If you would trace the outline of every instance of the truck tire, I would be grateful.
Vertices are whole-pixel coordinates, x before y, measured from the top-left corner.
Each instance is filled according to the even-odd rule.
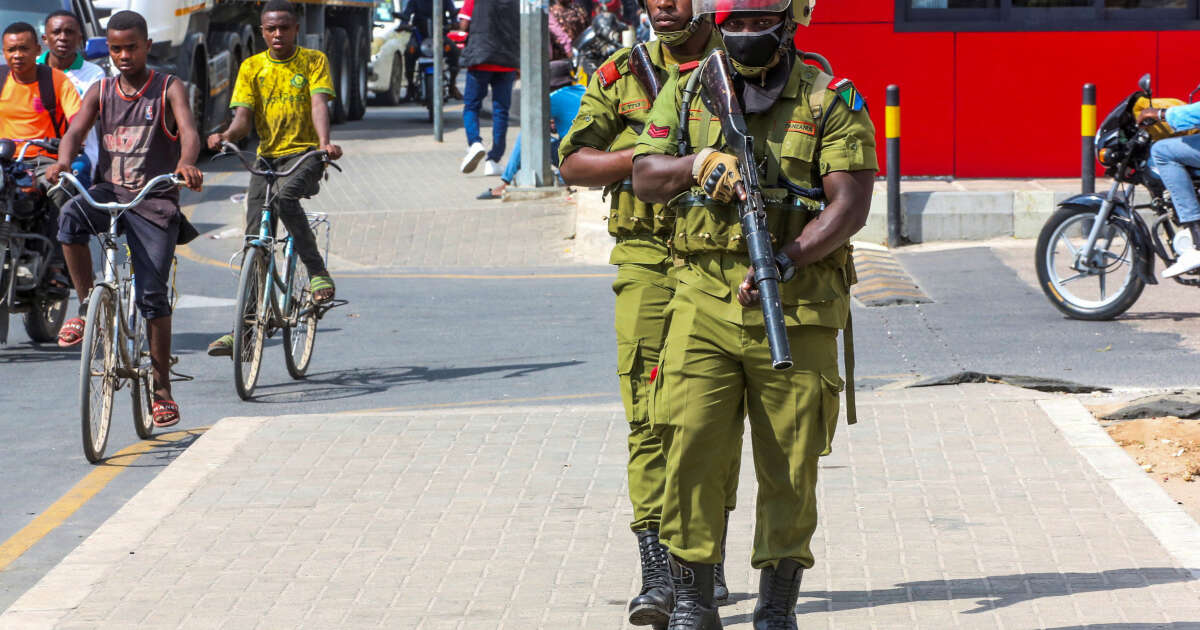
[[[362,119],[366,111],[368,78],[368,68],[370,57],[370,43],[367,37],[366,30],[361,26],[355,26],[351,32],[350,38],[353,58],[351,66],[352,74],[351,88],[352,92],[348,101],[348,119],[353,121]]]
[[[196,128],[202,139],[208,135],[205,123],[205,117],[209,96],[209,86],[207,74],[207,64],[205,60],[205,54],[202,47],[198,47],[193,56],[192,66],[186,88]]]
[[[349,110],[349,98],[353,84],[351,70],[352,58],[347,31],[340,27],[332,27],[329,32],[327,48],[331,77],[336,95],[331,104],[331,123],[339,124],[347,121]]]

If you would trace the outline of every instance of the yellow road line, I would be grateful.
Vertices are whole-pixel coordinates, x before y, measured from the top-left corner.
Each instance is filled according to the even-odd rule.
[[[580,399],[612,396],[616,393],[589,393],[580,394],[516,398],[446,403],[424,404],[356,410],[336,412],[340,415],[344,415],[364,413],[382,413],[398,411],[421,409],[448,408],[471,406],[484,406],[498,404]]]
[[[206,431],[208,426],[158,435],[150,440],[140,441],[112,455],[81,480],[65,494],[0,546],[0,572],[4,569],[78,510],[124,470],[130,466],[142,455],[154,449]],[[126,463],[113,463],[120,459],[129,459]]]

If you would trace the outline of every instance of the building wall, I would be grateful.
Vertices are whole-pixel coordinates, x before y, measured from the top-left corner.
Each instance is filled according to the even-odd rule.
[[[886,85],[894,83],[901,87],[902,174],[968,177],[1078,177],[1080,170],[1080,105],[1082,84],[1090,82],[1097,84],[1099,119],[1134,89],[1142,73],[1153,72],[1156,96],[1173,96],[1186,100],[1188,92],[1200,82],[1200,31],[1016,32],[895,32],[893,21],[894,3],[883,0],[839,0],[819,3],[812,26],[798,30],[797,47],[828,56],[838,77],[849,77],[866,97],[878,134],[879,165],[884,166],[883,120]]]

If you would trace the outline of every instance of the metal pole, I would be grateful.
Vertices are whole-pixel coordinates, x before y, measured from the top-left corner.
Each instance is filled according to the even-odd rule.
[[[520,17],[521,39],[520,43],[521,83],[520,101],[521,157],[521,166],[516,176],[517,186],[530,188],[554,185],[550,156],[548,77],[547,51],[549,42],[547,8],[544,0],[520,0]]]
[[[886,93],[886,158],[887,180],[887,208],[888,246],[894,248],[903,244],[900,181],[900,139],[901,135],[900,118],[900,91],[898,85],[888,85]]]
[[[1083,194],[1095,193],[1095,137],[1097,120],[1096,99],[1096,88],[1094,84],[1085,83],[1082,90],[1081,125],[1082,146],[1081,155],[1081,188]]]
[[[433,110],[433,130],[435,139],[438,143],[443,141],[443,104],[444,42],[443,24],[444,6],[444,0],[433,0],[433,21],[431,34],[433,45],[433,92],[432,96]]]

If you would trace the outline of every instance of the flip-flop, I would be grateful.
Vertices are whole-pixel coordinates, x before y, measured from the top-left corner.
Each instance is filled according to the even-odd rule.
[[[336,293],[336,289],[331,277],[324,275],[312,277],[310,281],[310,290],[312,297],[314,303],[321,304],[333,299]],[[326,297],[319,297],[317,292],[328,289],[330,292]]]
[[[232,334],[227,334],[215,340],[208,345],[206,353],[210,356],[232,356],[232,348],[234,340]]]
[[[501,199],[502,196],[494,194],[490,188],[481,193],[477,195],[476,199],[481,200],[488,200]]]
[[[154,427],[163,428],[171,426],[179,422],[180,418],[179,407],[173,400],[154,400],[152,404],[153,421]]]
[[[57,341],[59,347],[67,348],[75,346],[82,342],[86,324],[83,318],[78,317],[65,321],[58,334]]]

